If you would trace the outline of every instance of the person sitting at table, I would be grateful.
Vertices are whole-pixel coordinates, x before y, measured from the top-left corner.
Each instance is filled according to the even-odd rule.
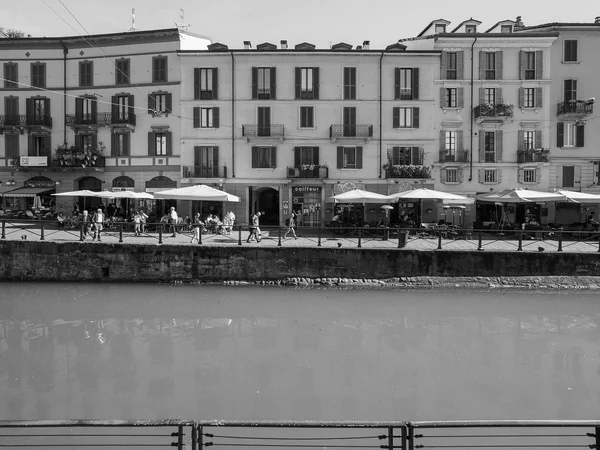
[[[63,212],[59,212],[57,216],[57,221],[59,230],[60,229],[64,229],[65,227],[65,219],[62,213]]]
[[[594,231],[598,231],[599,227],[599,225],[595,217],[595,211],[591,211],[588,217],[587,218],[587,224],[593,227]]]

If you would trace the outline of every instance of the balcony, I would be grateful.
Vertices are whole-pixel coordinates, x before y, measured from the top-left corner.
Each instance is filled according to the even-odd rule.
[[[503,123],[513,117],[513,105],[507,104],[483,104],[475,107],[474,110],[474,115],[476,123],[480,124],[484,122],[491,123]]]
[[[183,178],[227,178],[227,166],[183,166]]]
[[[0,115],[0,135],[7,131],[16,131],[23,134],[24,130],[26,126],[26,115]]]
[[[549,149],[535,149],[533,150],[526,150],[517,152],[517,163],[520,164],[532,163],[536,163],[543,162],[541,163],[549,162]]]
[[[387,164],[383,166],[385,173],[385,179],[431,179],[431,166],[415,165],[393,165]]]
[[[557,105],[557,116],[564,120],[577,120],[582,119],[592,114],[593,114],[593,110],[594,100],[591,99],[586,101],[582,100],[574,100],[559,102]]]
[[[324,165],[303,165],[295,167],[287,167],[287,178],[290,179],[298,178],[305,179],[324,179],[328,178],[328,166]]]
[[[136,124],[136,115],[133,113],[119,113],[115,114],[109,113],[101,113],[97,114],[97,121],[99,126],[105,125],[114,128],[126,128],[134,131]]]
[[[335,142],[339,139],[361,139],[367,142],[372,139],[373,135],[373,125],[367,125],[363,124],[357,125],[352,125],[336,124],[330,126],[330,141]]]
[[[467,150],[463,150],[455,152],[450,152],[445,150],[441,150],[439,154],[439,162],[442,163],[454,162],[455,163],[469,163],[469,154]]]
[[[284,140],[284,125],[280,124],[274,125],[267,125],[247,124],[242,126],[242,135],[247,142],[251,139],[273,139]]]

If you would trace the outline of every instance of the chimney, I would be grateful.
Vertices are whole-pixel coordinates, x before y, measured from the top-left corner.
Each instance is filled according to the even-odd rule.
[[[248,50],[249,49],[251,48],[251,42],[249,41],[245,41],[243,42],[244,44],[244,49]]]
[[[600,24],[600,16],[596,16],[598,17],[595,17],[594,23],[596,24]]]
[[[362,50],[362,46],[358,46],[357,45],[356,50]]]
[[[365,50],[369,50],[370,46],[370,41],[364,41],[362,47]]]
[[[287,40],[281,40],[280,43],[281,49],[287,49],[288,47]]]
[[[521,16],[517,16],[515,26],[518,27],[523,27],[524,25],[522,21],[522,17]]]

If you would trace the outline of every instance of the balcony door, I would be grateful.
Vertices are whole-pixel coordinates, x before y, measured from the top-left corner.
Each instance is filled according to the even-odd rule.
[[[343,135],[346,137],[356,137],[356,107],[343,107],[343,131],[344,131]]]
[[[195,149],[195,160],[194,167],[195,165],[194,175],[195,177],[206,178],[213,178],[218,176],[218,147],[208,146],[210,147],[202,146],[197,146]]]
[[[130,103],[130,99],[128,95],[126,96],[117,96],[117,115],[116,120],[120,122],[127,122],[128,118]]]
[[[257,118],[257,123],[258,127],[257,134],[259,136],[271,136],[271,107],[258,107],[257,112],[258,117]]]
[[[5,109],[5,125],[19,125],[19,110],[18,97],[5,97],[5,103],[4,101]]]

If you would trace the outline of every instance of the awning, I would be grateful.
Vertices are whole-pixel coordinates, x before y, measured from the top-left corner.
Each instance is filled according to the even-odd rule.
[[[21,187],[23,188],[18,188],[8,192],[4,193],[4,196],[9,197],[34,197],[40,195],[46,194],[55,191],[55,188],[43,188]]]
[[[6,193],[16,189],[13,185],[0,185],[0,195],[5,195]]]

